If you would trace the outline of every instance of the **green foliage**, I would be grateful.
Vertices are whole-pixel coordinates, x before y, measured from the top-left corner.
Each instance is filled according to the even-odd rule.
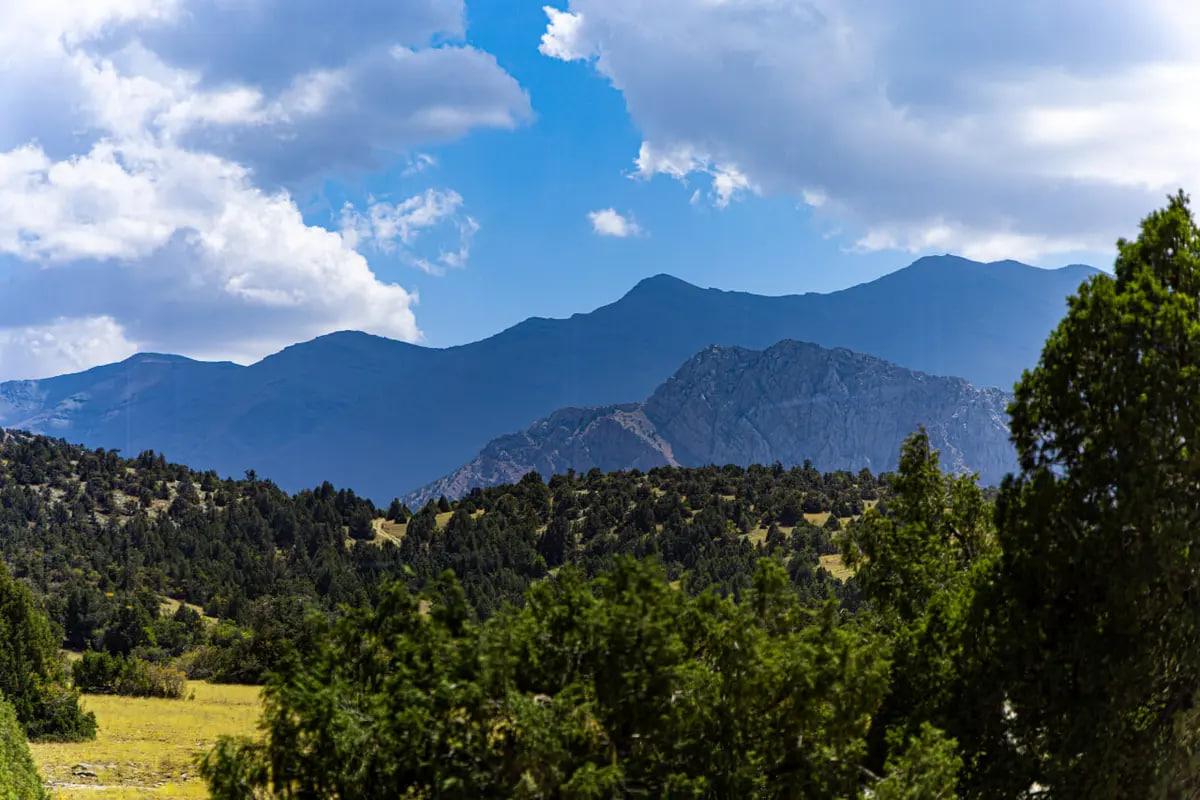
[[[937,452],[932,450],[927,434],[922,430],[904,441],[897,473],[891,477],[887,514],[871,511],[851,527],[844,539],[843,554],[847,565],[857,569],[856,578],[864,594],[893,627],[910,624],[922,618],[935,597],[966,577],[974,563],[996,551],[989,509],[977,484],[970,476],[947,476],[941,469]]]
[[[997,596],[986,598],[1003,630],[996,658],[1005,668],[1012,713],[1012,734],[1029,761],[1030,776],[1056,798],[1189,797],[1198,753],[1193,734],[1200,677],[1200,503],[1200,303],[1200,233],[1181,193],[1143,221],[1137,241],[1120,241],[1114,276],[1096,276],[1071,299],[1068,314],[1046,343],[1039,365],[1020,380],[1010,413],[1022,472],[1003,486],[997,510],[1003,554],[996,571]]]
[[[104,652],[87,651],[72,667],[73,684],[81,692],[143,697],[180,698],[184,696],[186,688],[186,675],[179,670],[168,666],[151,663],[139,658],[114,655]]]
[[[59,648],[59,637],[53,630],[46,616],[37,606],[29,589],[10,575],[7,569],[0,563],[0,693],[13,707],[16,717],[30,738],[72,740],[91,738],[95,733],[95,719],[78,708],[78,696],[65,685],[65,672]]]
[[[430,614],[402,587],[391,588],[376,611],[354,613],[333,625],[316,650],[290,662],[266,687],[266,743],[226,741],[207,758],[203,768],[214,797],[613,797],[853,797],[869,780],[860,768],[869,720],[886,687],[886,644],[858,626],[842,621],[832,605],[806,610],[780,566],[764,561],[742,602],[708,593],[692,597],[670,587],[660,567],[620,558],[612,572],[592,581],[570,568],[530,589],[524,607],[509,609],[478,626],[462,610],[462,592],[447,578]],[[929,772],[912,757],[912,772]]]
[[[28,747],[24,732],[11,705],[0,696],[0,800],[45,800],[46,796]]]
[[[512,485],[476,491],[462,501],[431,504],[415,515],[397,500],[385,516],[407,526],[399,546],[374,541],[374,520],[384,515],[367,500],[327,484],[290,496],[250,473],[244,480],[227,480],[172,464],[150,452],[129,460],[112,451],[89,450],[44,437],[7,431],[0,440],[0,555],[43,599],[72,649],[101,649],[161,660],[194,648],[203,634],[195,625],[176,626],[159,613],[163,595],[203,607],[207,614],[238,625],[252,625],[258,603],[296,596],[331,612],[341,604],[362,605],[376,602],[381,584],[400,579],[419,592],[447,568],[455,571],[477,613],[486,617],[508,602],[519,602],[528,585],[563,563],[575,563],[592,576],[609,568],[617,555],[658,556],[672,577],[696,592],[711,585],[735,594],[747,587],[758,554],[744,534],[775,523],[808,527],[795,511],[856,513],[881,491],[880,481],[867,472],[822,474],[812,467],[712,467],[556,476],[548,484],[535,472]],[[837,587],[815,574],[815,554],[792,570],[818,597]]]
[[[903,748],[889,757],[887,763],[887,775],[873,787],[872,800],[936,800],[956,797],[957,776],[963,765],[962,759],[957,753],[954,740],[946,738],[939,730],[924,722],[917,733],[905,742],[899,737],[893,737],[893,744],[902,744]]]
[[[874,721],[872,766],[878,767],[897,740],[928,744],[931,723],[959,737],[977,754],[999,719],[1000,699],[994,676],[987,676],[986,633],[977,628],[972,617],[977,589],[998,551],[989,506],[973,477],[945,475],[923,429],[904,441],[897,473],[889,478],[890,490],[886,510],[871,510],[847,529],[842,540],[844,562],[857,570],[855,578],[870,612],[891,641],[894,652],[890,691]]]

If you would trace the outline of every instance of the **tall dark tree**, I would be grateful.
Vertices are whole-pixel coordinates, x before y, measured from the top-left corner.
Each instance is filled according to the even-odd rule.
[[[1000,659],[1007,666],[1014,736],[1031,760],[1032,778],[1055,798],[1196,797],[1197,692],[1200,684],[1200,340],[1200,234],[1182,192],[1144,220],[1137,240],[1119,242],[1114,276],[1094,276],[1069,302],[1069,313],[1048,340],[1038,366],[1020,379],[1010,414],[1021,473],[1004,484],[998,503],[999,534],[1004,554],[996,574],[1006,627]]]

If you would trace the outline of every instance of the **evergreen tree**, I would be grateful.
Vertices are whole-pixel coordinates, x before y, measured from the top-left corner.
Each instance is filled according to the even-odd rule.
[[[1002,610],[996,618],[1005,625],[997,659],[1007,668],[1014,737],[1030,760],[1031,778],[1057,798],[1195,797],[1197,696],[1200,676],[1200,404],[1200,234],[1182,192],[1144,220],[1137,241],[1120,241],[1114,276],[1096,275],[1070,299],[1068,314],[1048,340],[1038,366],[1020,379],[1011,411],[1013,437],[1019,454],[1020,474],[1003,485],[998,504],[999,535],[1004,553],[995,577]]]
[[[0,695],[11,703],[17,719],[31,738],[77,740],[94,737],[95,716],[82,712],[78,705],[78,696],[66,686],[65,664],[59,650],[60,641],[46,616],[37,606],[29,589],[10,575],[6,567],[0,564]]]

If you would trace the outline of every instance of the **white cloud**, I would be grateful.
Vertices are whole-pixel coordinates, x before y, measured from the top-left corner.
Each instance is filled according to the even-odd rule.
[[[214,97],[196,95],[196,107],[177,112],[174,106],[159,118],[180,142],[224,154],[253,166],[261,177],[288,183],[337,169],[370,169],[415,147],[455,140],[478,128],[511,130],[532,117],[528,98],[518,84],[497,65],[493,56],[468,46],[415,49],[395,47],[361,56],[341,68],[303,73],[275,97],[259,96],[246,89],[220,91],[229,113],[213,117]]]
[[[638,236],[642,234],[642,230],[636,221],[630,216],[624,216],[611,207],[590,212],[587,215],[592,224],[593,230],[597,235],[620,238],[626,238],[632,236]]]
[[[0,296],[0,319],[13,319],[30,297],[47,297],[85,317],[113,315],[143,348],[251,361],[301,338],[343,328],[355,328],[410,341],[421,338],[412,309],[415,298],[399,286],[378,280],[365,258],[336,233],[307,224],[287,192],[266,193],[253,185],[246,170],[219,157],[159,146],[99,144],[83,156],[56,162],[32,145],[0,156],[0,253],[42,265],[35,279]],[[91,285],[102,289],[72,295],[84,272],[96,273]]]
[[[150,136],[167,143],[222,155],[254,170],[257,181],[290,185],[346,168],[370,169],[426,146],[453,140],[477,129],[518,127],[533,116],[527,94],[490,54],[456,41],[464,32],[462,0],[425,0],[380,4],[331,15],[322,0],[168,0],[97,0],[83,16],[57,8],[60,0],[12,0],[0,12],[0,29],[13,32],[11,69],[0,71],[0,94],[17,98],[0,124],[0,149],[71,132],[76,151],[102,138]],[[431,156],[410,156],[410,163],[430,166]],[[53,95],[55,104],[37,100]]]
[[[405,261],[429,274],[441,275],[447,268],[464,268],[469,257],[471,242],[479,227],[476,221],[463,211],[463,197],[453,190],[428,189],[423,193],[395,203],[376,201],[370,203],[364,215],[348,203],[342,210],[340,217],[342,236],[350,247],[369,246],[386,253],[400,252]],[[441,235],[443,245],[436,255],[422,255],[414,249],[418,240],[432,233]]]
[[[808,204],[823,225],[848,231],[860,248],[945,248],[987,254],[1008,247],[1030,259],[1077,249],[1105,250],[1176,187],[1200,187],[1200,107],[1193,100],[1200,64],[1194,43],[1200,32],[1200,6],[1180,0],[1046,3],[1030,0],[980,5],[938,0],[899,4],[873,0],[781,2],[775,0],[571,0],[566,10],[550,9],[541,51],[552,58],[588,61],[620,91],[643,139],[634,174],[704,181],[713,204],[725,205],[748,192],[790,195]]]
[[[708,176],[711,181],[710,198],[715,206],[723,208],[746,192],[758,193],[758,189],[736,165],[729,163],[716,163],[709,154],[697,151],[694,146],[685,143],[668,148],[660,149],[648,142],[643,142],[635,162],[635,177],[648,179],[657,174],[665,174],[686,184],[690,175],[699,173]],[[693,193],[691,203],[697,203],[700,195]]]
[[[409,177],[424,172],[437,166],[438,162],[434,156],[426,153],[417,153],[410,157],[407,165],[402,172],[402,176]]]
[[[447,141],[481,128],[511,129],[531,117],[528,96],[491,55],[461,42],[465,30],[463,0],[412,0],[331,14],[323,0],[96,0],[82,5],[68,0],[0,0],[0,216],[0,378],[88,367],[139,348],[242,361],[254,360],[291,342],[351,327],[412,342],[422,337],[413,312],[418,296],[377,276],[363,253],[397,253],[414,266],[435,273],[465,265],[477,224],[453,190],[429,190],[411,204],[372,203],[364,212],[369,235],[360,239],[306,223],[293,194],[326,176],[399,162],[410,177],[437,163],[420,147]]]
[[[568,61],[586,58],[593,55],[583,35],[583,15],[561,11],[549,5],[542,8],[549,18],[548,26],[540,41],[539,50],[543,55]]]
[[[121,360],[136,352],[137,346],[126,338],[122,327],[110,316],[83,318],[60,318],[43,325],[14,328],[0,328],[0,375],[9,377],[31,379],[80,370],[97,364]]]

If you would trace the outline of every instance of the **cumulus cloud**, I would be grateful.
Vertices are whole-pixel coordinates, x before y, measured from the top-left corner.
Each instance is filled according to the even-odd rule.
[[[583,15],[563,11],[548,5],[542,8],[550,19],[547,28],[540,41],[539,50],[544,55],[568,61],[586,58],[592,54],[589,44],[583,34]]]
[[[0,328],[0,375],[29,379],[76,371],[96,364],[121,360],[136,352],[136,344],[127,339],[121,326],[111,317],[101,316],[82,318],[59,318],[42,325],[13,328]]]
[[[612,208],[606,208],[589,212],[587,216],[592,224],[593,230],[597,235],[620,238],[624,238],[641,235],[642,231],[637,222],[630,216],[623,215]]]
[[[493,56],[468,46],[415,49],[395,47],[361,56],[341,68],[304,73],[277,95],[244,94],[230,98],[231,90],[219,91],[231,113],[213,116],[211,98],[184,108],[173,106],[160,117],[176,137],[189,145],[221,153],[253,166],[263,179],[287,183],[342,168],[366,170],[417,146],[447,142],[479,128],[513,129],[531,116],[527,97],[517,83],[497,65]]]
[[[858,248],[947,249],[979,255],[1035,257],[1079,249],[1106,250],[1169,190],[1200,185],[1200,107],[1192,100],[1200,66],[1194,43],[1200,31],[1199,7],[1181,0],[1045,3],[1029,0],[984,6],[935,0],[899,4],[876,1],[678,0],[571,0],[567,9],[547,9],[548,23],[540,50],[552,58],[587,61],[621,92],[644,141],[635,161],[635,177],[664,176],[707,183],[709,199],[719,207],[752,192],[788,194],[809,205],[830,227],[852,232]]]
[[[11,148],[35,138],[57,156],[107,137],[150,134],[173,143],[226,156],[255,170],[257,180],[291,186],[346,168],[370,169],[423,145],[447,142],[479,128],[513,129],[532,117],[527,94],[490,54],[451,39],[462,34],[462,0],[415,0],[401,4],[361,0],[336,15],[317,0],[245,0],[180,0],[153,4],[137,0],[101,0],[83,16],[36,0],[12,0],[0,13],[9,68],[0,70],[0,93],[9,101],[0,128],[0,148]]]
[[[729,163],[716,164],[710,155],[696,151],[694,146],[686,143],[662,150],[648,142],[643,142],[635,162],[636,169],[635,176],[646,179],[658,174],[668,175],[686,184],[690,175],[699,174],[706,176],[711,180],[710,196],[714,205],[723,209],[746,191],[757,193],[758,189],[736,165]]]
[[[0,156],[0,255],[38,268],[13,271],[0,296],[0,319],[14,320],[30,313],[31,300],[51,298],[57,314],[85,317],[113,316],[140,347],[250,361],[298,339],[349,326],[411,341],[421,338],[412,309],[415,298],[400,286],[377,280],[366,259],[337,233],[306,224],[296,204],[285,191],[268,193],[253,185],[245,168],[215,156],[159,146],[99,144],[85,155],[57,162],[33,145]]]
[[[294,341],[349,327],[411,341],[422,338],[414,313],[416,294],[376,276],[365,254],[399,253],[413,266],[435,273],[466,264],[477,225],[453,190],[430,190],[409,203],[372,203],[364,212],[359,238],[306,223],[294,196],[297,190],[331,174],[400,162],[410,177],[437,163],[418,148],[454,139],[480,128],[513,128],[531,115],[527,95],[489,54],[461,42],[465,26],[462,0],[358,1],[334,13],[319,0],[94,0],[83,5],[65,0],[10,0],[0,9],[0,195],[0,379],[80,368],[127,355],[134,347],[249,362]]]

